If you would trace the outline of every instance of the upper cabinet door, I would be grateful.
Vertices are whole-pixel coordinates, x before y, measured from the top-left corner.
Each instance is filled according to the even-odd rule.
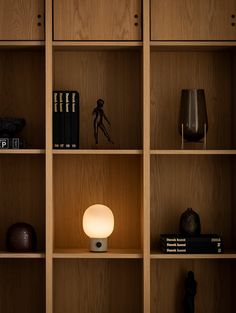
[[[151,39],[155,40],[236,40],[236,1],[234,0],[151,0]]]
[[[54,0],[54,40],[141,40],[141,0]]]
[[[0,40],[44,40],[44,0],[0,0]]]

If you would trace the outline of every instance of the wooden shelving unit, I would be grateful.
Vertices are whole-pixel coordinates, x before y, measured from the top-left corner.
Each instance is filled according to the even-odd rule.
[[[235,212],[236,146],[236,93],[235,89],[236,75],[236,1],[210,1],[130,0],[104,0],[102,5],[97,6],[94,1],[51,0],[15,1],[12,8],[12,2],[1,0],[0,6],[0,42],[0,116],[17,116],[26,118],[26,126],[21,134],[27,141],[27,150],[0,150],[0,184],[1,190],[0,213],[0,297],[0,312],[51,313],[166,313],[181,312],[185,274],[190,270],[194,271],[198,285],[196,312],[208,313],[234,312],[234,282],[236,275],[236,216]],[[178,232],[179,215],[188,207],[192,207],[200,213],[203,232],[218,233],[222,236],[225,248],[223,254],[164,254],[160,251],[159,238],[161,233]],[[55,150],[52,146],[52,92],[56,89],[78,90],[80,94],[80,150]],[[204,88],[206,93],[209,126],[206,151],[198,144],[189,144],[181,151],[181,138],[178,132],[178,119],[181,91],[185,88]],[[110,206],[115,216],[115,228],[109,240],[109,252],[99,254],[88,252],[89,241],[82,228],[82,215],[89,205],[100,202]],[[38,237],[38,250],[34,253],[9,253],[5,251],[5,234],[8,227],[17,221],[26,221],[35,226]],[[105,138],[97,147],[94,143],[91,113],[98,98],[105,98],[105,109],[112,125],[111,134],[114,144],[107,143]]]

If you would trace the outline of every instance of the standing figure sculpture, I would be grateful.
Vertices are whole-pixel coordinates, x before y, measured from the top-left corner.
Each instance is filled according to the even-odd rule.
[[[194,298],[196,294],[197,290],[197,283],[194,278],[194,273],[191,271],[189,271],[187,275],[187,277],[185,281],[185,287],[184,306],[184,313],[194,313]]]
[[[111,126],[110,122],[106,116],[103,110],[104,100],[100,99],[98,99],[96,108],[94,108],[93,113],[94,116],[95,114],[94,123],[93,121],[94,131],[95,143],[98,144],[98,133],[99,129],[101,130],[109,142],[113,144],[113,142],[104,124],[103,123],[103,119],[107,122],[109,126]]]

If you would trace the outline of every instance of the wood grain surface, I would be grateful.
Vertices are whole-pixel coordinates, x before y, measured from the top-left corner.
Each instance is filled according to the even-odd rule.
[[[234,101],[232,93],[234,89],[233,81],[232,62],[233,54],[229,51],[209,52],[151,52],[151,149],[180,149],[181,145],[181,137],[178,131],[178,124],[181,96],[181,90],[195,88],[205,90],[206,102],[208,117],[207,149],[231,149],[233,146],[233,128],[232,109],[234,105]],[[202,149],[203,145],[198,143],[192,144],[185,145],[185,149]]]
[[[98,1],[94,0],[54,0],[54,40],[141,40],[142,21],[141,12],[141,0],[102,0]]]
[[[44,40],[44,0],[0,0],[0,40]],[[39,22],[42,25],[38,25]]]
[[[54,90],[78,90],[80,94],[80,148],[85,149],[137,149],[141,148],[142,121],[141,74],[141,55],[139,51],[134,50],[128,51],[58,51],[54,53]],[[103,109],[111,123],[111,128],[106,124],[114,144],[109,143],[103,134],[99,131],[99,144],[95,145],[93,130],[93,122],[94,116],[92,116],[93,109],[96,107],[96,102],[100,97],[105,101]]]
[[[41,313],[45,312],[45,269],[44,260],[21,260],[0,260],[0,278],[1,276],[0,292],[1,296],[0,301],[0,312],[12,313],[21,312],[30,313],[34,312],[37,313]]]
[[[154,40],[236,40],[236,26],[231,23],[235,23],[236,7],[236,2],[233,0],[222,1],[214,0],[180,0],[176,1],[170,0],[151,0],[151,39]]]
[[[44,97],[44,55],[42,51],[13,51],[4,50],[0,52],[0,99],[1,103],[0,108],[0,117],[16,117],[25,118],[27,124],[19,135],[27,141],[27,148],[45,148],[45,140],[44,136],[45,132],[45,104]]]
[[[44,171],[45,169],[43,156],[33,156],[11,155],[13,156],[2,155],[0,158],[0,188],[1,192],[0,211],[0,249],[5,251],[5,240],[8,227],[17,222],[26,222],[32,224],[36,231],[38,240],[38,250],[41,251],[45,249],[45,194]]]
[[[141,247],[141,236],[140,232],[141,222],[140,218],[141,214],[141,160],[139,156],[54,156],[54,243],[54,248],[89,248],[89,240],[82,228],[82,219],[84,211],[92,204],[99,203],[106,205],[113,211],[115,222],[114,231],[109,238],[108,243],[110,249],[137,249]]]
[[[130,313],[142,313],[142,297],[141,293],[142,289],[142,271],[141,262],[137,260],[57,260],[54,263],[54,300],[55,306],[54,313],[62,313],[66,312],[75,313],[119,313],[123,312]]]
[[[188,260],[187,261],[181,260],[159,261],[153,260],[151,263],[151,313],[158,313],[163,312],[168,313],[179,312],[183,312],[182,302],[184,297],[184,288],[185,278],[188,271],[193,271],[197,282],[197,293],[195,299],[195,311],[201,313],[205,312],[212,313],[221,313],[225,312],[230,313],[234,313],[234,303],[235,291],[234,287],[235,277],[235,261],[230,261],[198,260],[194,261]]]

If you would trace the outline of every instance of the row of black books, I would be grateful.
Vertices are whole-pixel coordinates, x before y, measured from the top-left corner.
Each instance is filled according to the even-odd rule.
[[[54,91],[53,94],[53,149],[75,149],[79,148],[79,93],[76,91]]]
[[[161,240],[161,250],[165,253],[180,253],[197,254],[201,254],[208,253],[206,254],[222,253],[222,241],[220,236],[215,234],[207,234],[191,237],[184,236],[176,234],[164,234],[160,236]]]

